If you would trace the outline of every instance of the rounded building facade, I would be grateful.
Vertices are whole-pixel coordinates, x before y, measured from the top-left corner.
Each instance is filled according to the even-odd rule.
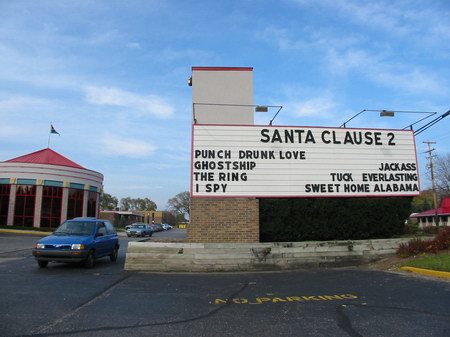
[[[98,217],[100,195],[103,188],[103,174],[87,169],[48,148],[22,156],[2,162],[0,162],[0,226],[54,227],[67,219],[78,217]]]

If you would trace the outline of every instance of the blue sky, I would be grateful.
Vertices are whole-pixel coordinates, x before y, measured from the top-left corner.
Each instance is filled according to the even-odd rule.
[[[168,199],[190,187],[191,88],[186,83],[193,66],[242,66],[254,68],[255,104],[280,105],[284,107],[274,124],[304,126],[337,126],[363,109],[435,111],[440,115],[450,109],[450,2],[446,0],[424,1],[283,0],[147,1],[44,1],[0,1],[0,160],[6,160],[47,147],[50,122],[61,135],[51,137],[51,148],[87,168],[104,173],[105,191],[118,197],[148,197],[157,203],[159,209],[165,209]],[[426,165],[424,141],[436,141],[434,153],[441,156],[450,152],[450,116],[416,138],[422,189],[430,186]],[[417,120],[419,115],[407,114],[381,119],[370,113],[364,113],[348,125],[354,127],[402,128]],[[256,124],[267,124],[273,115],[261,113],[256,116]]]

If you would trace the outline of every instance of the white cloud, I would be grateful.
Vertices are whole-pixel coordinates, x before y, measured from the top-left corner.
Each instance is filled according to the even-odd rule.
[[[141,45],[137,42],[131,42],[126,45],[128,47],[126,48],[135,49],[142,49]]]
[[[141,95],[115,88],[109,87],[103,87],[89,86],[85,88],[86,101],[92,104],[123,107],[131,109],[141,114],[154,116],[160,118],[166,118],[172,115],[174,111],[173,107],[161,97],[156,95]]]
[[[23,52],[18,48],[14,46],[9,46],[0,41],[0,72],[0,80],[16,81],[42,88],[55,88],[60,89],[64,88],[73,89],[77,89],[80,82],[78,75],[66,73],[64,70],[66,68],[67,60],[56,56],[51,56],[50,53],[35,53],[31,50],[27,50],[27,52]]]
[[[328,92],[320,96],[310,98],[303,101],[294,101],[289,104],[290,108],[295,115],[299,117],[311,117],[313,116],[317,118],[328,118],[333,115],[335,110],[336,110],[337,104]]]
[[[448,92],[447,83],[441,79],[437,74],[415,65],[411,65],[394,61],[386,56],[374,54],[364,50],[352,49],[343,52],[339,52],[335,50],[330,50],[328,54],[328,65],[331,71],[337,74],[344,75],[348,72],[356,72],[367,79],[382,86],[404,91],[410,93],[426,93],[436,95],[446,95]]]
[[[108,156],[121,156],[133,158],[138,158],[147,157],[154,153],[157,148],[153,145],[144,141],[136,139],[121,137],[110,133],[106,133],[99,137],[98,139],[100,147],[100,154]]]
[[[269,26],[260,33],[257,33],[257,37],[262,40],[270,44],[275,44],[281,51],[287,50],[291,50],[300,49],[305,45],[298,41],[294,41],[290,35],[289,31],[287,29],[274,26]]]
[[[321,12],[330,12],[335,17],[341,17],[348,21],[361,26],[363,30],[368,28],[373,29],[377,32],[381,32],[401,38],[407,38],[409,42],[413,42],[421,44],[425,41],[430,43],[440,49],[446,48],[444,40],[450,40],[450,24],[445,20],[439,18],[448,16],[449,11],[441,8],[439,2],[430,3],[426,2],[411,3],[410,1],[370,1],[348,0],[324,0],[320,1],[308,0],[290,0],[288,1],[302,7],[307,7],[309,11],[311,7],[320,7]]]
[[[361,24],[374,26],[377,29],[392,32],[402,35],[409,33],[412,29],[402,18],[404,18],[406,9],[392,4],[388,5],[381,3],[364,3],[359,1],[339,0],[327,2],[332,6],[333,6],[350,20]]]
[[[49,100],[28,96],[13,96],[15,97],[10,97],[6,99],[0,99],[0,111],[6,112],[15,111],[19,109],[31,109],[35,110],[38,108],[48,108],[52,106],[52,104]]]

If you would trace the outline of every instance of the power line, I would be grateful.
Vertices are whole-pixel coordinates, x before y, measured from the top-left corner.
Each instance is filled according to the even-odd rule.
[[[414,131],[414,134],[415,136],[426,130],[446,117],[450,114],[450,110],[440,116],[436,118],[424,125],[418,129]]]

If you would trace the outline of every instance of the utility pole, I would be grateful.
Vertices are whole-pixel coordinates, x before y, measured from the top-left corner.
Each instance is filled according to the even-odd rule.
[[[423,141],[423,143],[427,144],[429,150],[425,152],[429,154],[429,157],[426,158],[429,159],[429,166],[431,174],[432,187],[434,204],[434,208],[435,214],[434,213],[435,223],[438,228],[439,227],[438,206],[437,199],[437,195],[435,187],[434,171],[433,164],[433,157],[432,152],[436,149],[431,149],[431,144],[436,144],[436,142],[427,141]]]

